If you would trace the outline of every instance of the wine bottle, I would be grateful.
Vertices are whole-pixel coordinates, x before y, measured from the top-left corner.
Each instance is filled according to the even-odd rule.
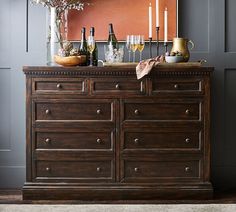
[[[109,31],[108,44],[109,48],[111,46],[116,49],[118,49],[118,42],[114,32],[113,25],[111,22],[109,25]]]
[[[92,61],[93,66],[97,66],[98,64],[98,50],[96,42],[95,43],[95,48],[93,52],[93,63]],[[95,28],[93,27],[91,27],[90,32],[90,36],[93,36],[94,38],[95,34]]]
[[[86,61],[82,64],[80,65],[83,66],[87,66],[88,64],[88,60],[89,62],[88,58],[88,54],[89,56],[87,49],[86,33],[86,29],[84,26],[81,31],[81,41],[79,50],[79,54],[82,55],[86,56]]]

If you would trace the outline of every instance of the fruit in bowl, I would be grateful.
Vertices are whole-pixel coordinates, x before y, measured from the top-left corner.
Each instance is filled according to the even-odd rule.
[[[80,55],[79,49],[78,48],[74,48],[72,43],[68,41],[63,44],[63,47],[58,50],[58,54],[56,55],[54,55],[54,62],[60,65],[65,66],[74,66],[81,65],[86,63],[86,59],[87,59],[86,55]]]
[[[173,52],[171,53],[167,52],[165,56],[165,61],[168,63],[177,63],[182,62],[184,61],[184,57],[183,57],[182,53],[178,52]]]

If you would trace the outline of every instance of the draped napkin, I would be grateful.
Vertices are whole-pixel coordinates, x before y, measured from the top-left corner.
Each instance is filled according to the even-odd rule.
[[[140,79],[144,77],[144,76],[149,74],[153,67],[157,66],[160,63],[164,62],[164,56],[162,55],[163,56],[158,56],[158,57],[145,60],[139,62],[139,63],[136,67],[136,71],[137,79]]]

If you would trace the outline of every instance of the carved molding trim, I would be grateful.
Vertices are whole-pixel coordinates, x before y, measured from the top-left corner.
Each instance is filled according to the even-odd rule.
[[[60,75],[67,76],[136,76],[136,75],[135,71],[36,71],[24,70],[24,73],[29,76],[56,76]],[[196,71],[156,71],[151,73],[150,75],[167,76],[196,76],[209,75],[211,74],[211,70],[207,69],[208,70]]]
[[[54,76],[58,75],[75,76],[110,76],[134,76],[135,74],[135,72],[134,71],[126,72],[121,72],[105,71],[107,72],[101,71],[25,71],[23,72],[27,75],[37,75],[35,76],[44,75]]]
[[[210,75],[211,73],[211,71],[207,70],[209,71],[184,71],[186,72],[180,71],[163,71],[159,72],[157,71],[156,73],[152,73],[152,75],[165,76],[195,76]]]

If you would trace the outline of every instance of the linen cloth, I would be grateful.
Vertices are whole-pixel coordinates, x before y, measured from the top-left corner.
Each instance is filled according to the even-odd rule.
[[[145,60],[140,61],[138,65],[136,67],[136,72],[137,78],[138,80],[149,74],[151,72],[152,68],[156,66],[160,63],[164,62],[164,56],[162,55],[163,56],[159,56],[155,58],[152,58]]]

